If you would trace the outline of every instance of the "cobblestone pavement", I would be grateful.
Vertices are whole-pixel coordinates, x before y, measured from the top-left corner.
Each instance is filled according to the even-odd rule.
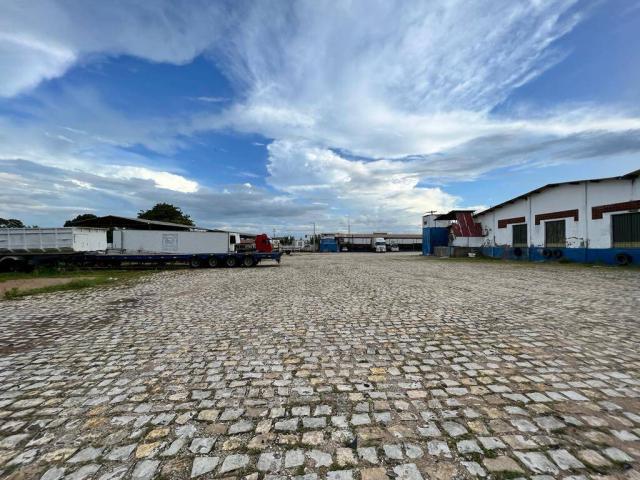
[[[134,286],[59,293],[0,303],[0,477],[9,479],[234,478],[287,478],[343,480],[489,478],[639,478],[640,438],[640,273],[636,270],[437,260],[402,254],[332,254],[287,256],[280,267],[162,272],[145,278]]]

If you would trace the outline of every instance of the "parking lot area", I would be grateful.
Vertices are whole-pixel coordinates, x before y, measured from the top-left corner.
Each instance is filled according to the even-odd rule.
[[[342,254],[291,255],[279,265],[245,269],[206,269],[163,272],[143,277],[137,284],[50,294],[0,303],[0,478],[21,479],[281,478],[348,480],[483,478],[596,478],[600,475],[640,479],[640,271],[617,268],[427,259],[415,254]]]

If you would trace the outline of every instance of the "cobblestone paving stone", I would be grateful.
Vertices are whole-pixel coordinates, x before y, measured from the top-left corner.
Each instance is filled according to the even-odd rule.
[[[337,254],[287,256],[279,267],[161,272],[133,285],[53,294],[0,303],[0,479],[167,479],[200,478],[380,480],[388,479],[513,478],[640,478],[640,274],[634,270],[433,260],[404,254]]]

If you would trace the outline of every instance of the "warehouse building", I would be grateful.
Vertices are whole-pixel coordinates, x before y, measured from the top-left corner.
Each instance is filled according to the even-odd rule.
[[[539,260],[566,259],[571,261],[615,264],[640,263],[640,169],[622,176],[548,184],[473,215],[474,226],[469,231],[461,233],[456,219],[448,227],[448,246],[465,245],[473,247],[486,256],[501,258]]]

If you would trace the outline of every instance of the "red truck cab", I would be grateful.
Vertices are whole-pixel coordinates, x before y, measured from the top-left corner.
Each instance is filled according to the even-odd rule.
[[[262,253],[271,253],[273,250],[271,239],[265,234],[260,234],[256,236],[255,243],[256,251]]]

